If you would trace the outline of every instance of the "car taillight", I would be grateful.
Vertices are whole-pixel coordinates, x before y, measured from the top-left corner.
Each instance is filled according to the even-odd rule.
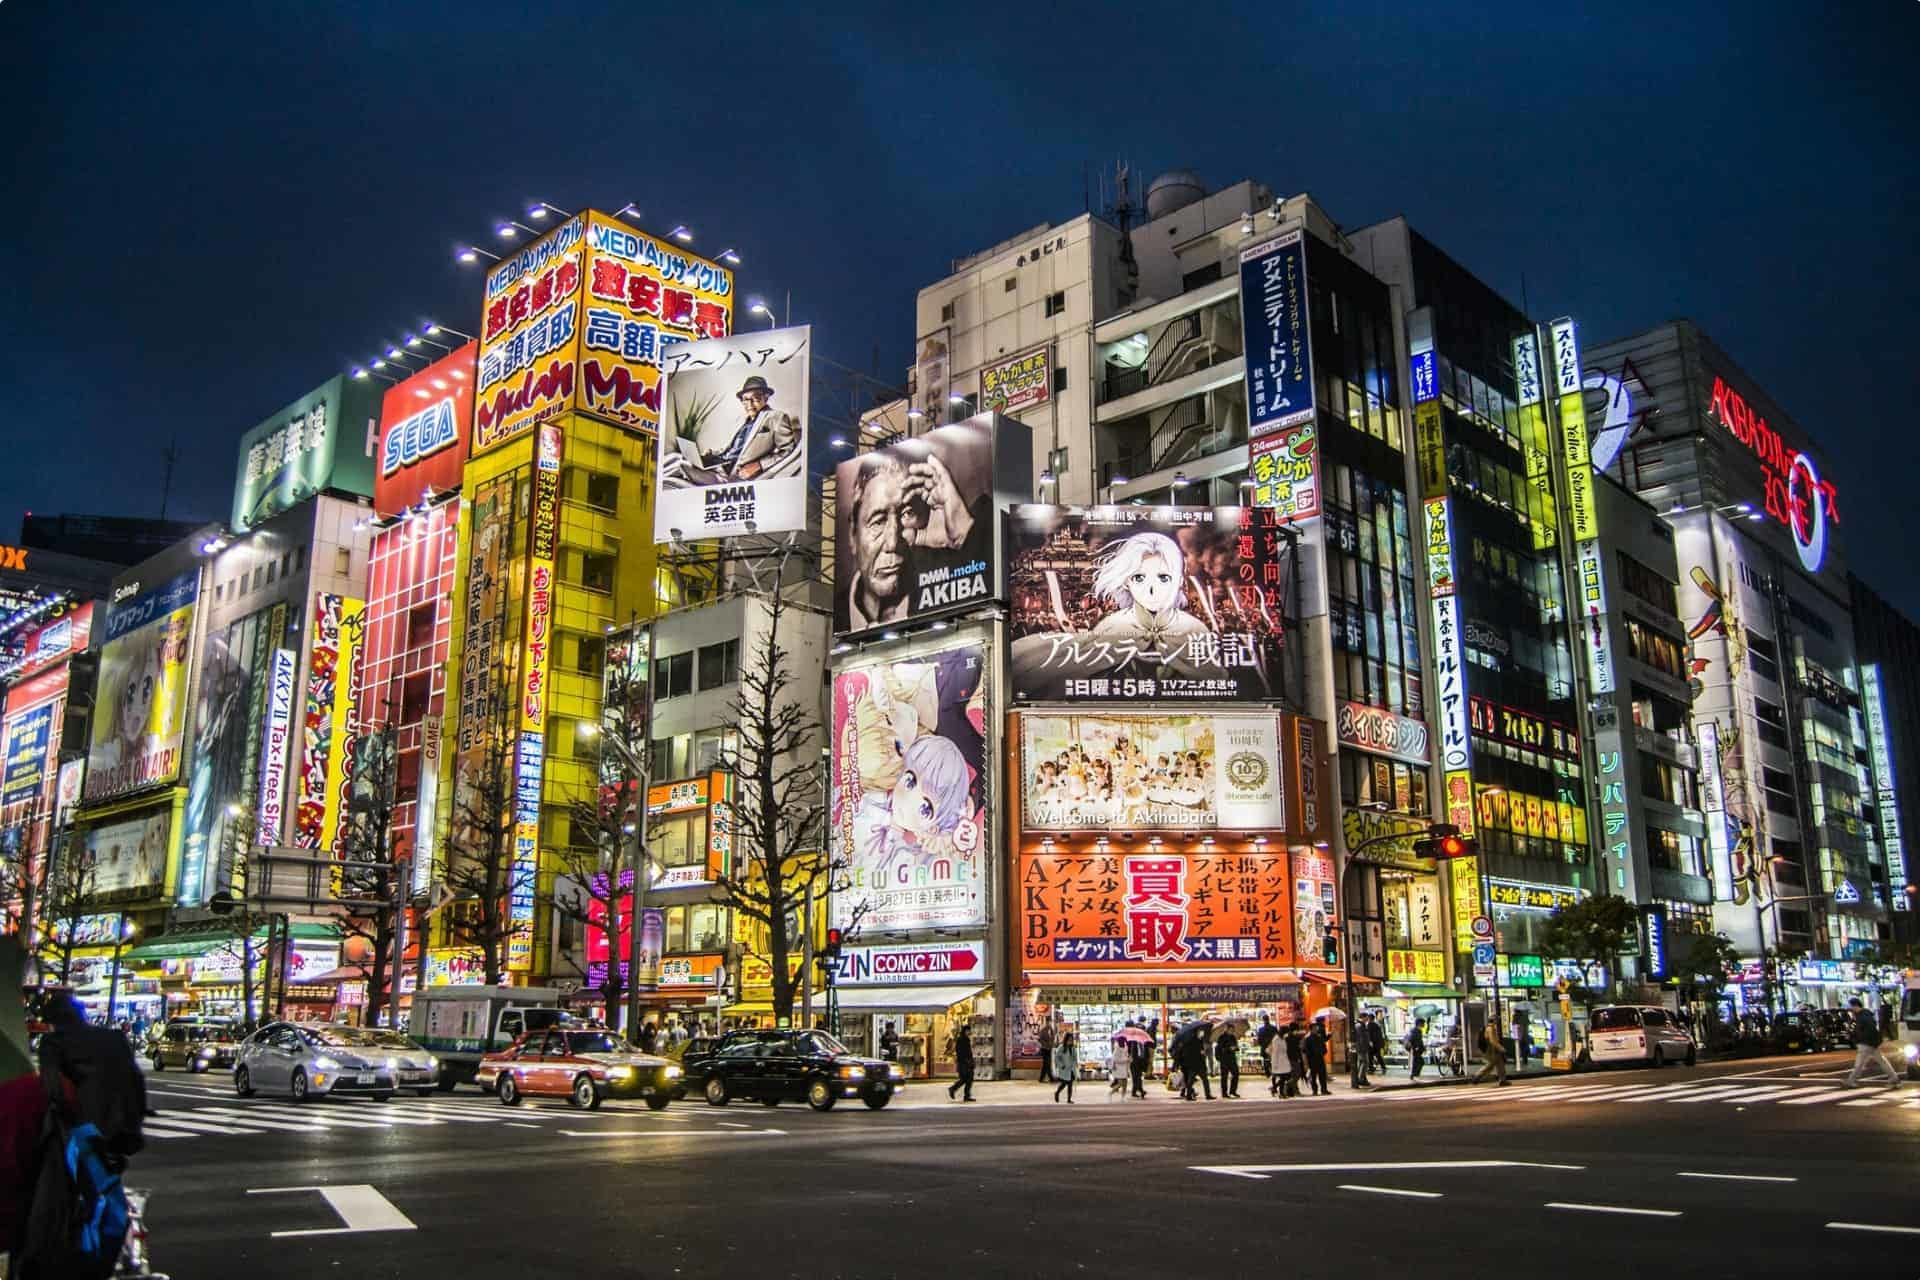
[[[1635,1035],[1635,1041],[1636,1047],[1640,1047],[1644,1048],[1646,1044],[1646,1039],[1643,1032]]]

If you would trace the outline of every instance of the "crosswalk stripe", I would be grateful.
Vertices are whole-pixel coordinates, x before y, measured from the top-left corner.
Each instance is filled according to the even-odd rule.
[[[302,1132],[318,1132],[328,1127],[313,1119],[295,1119],[258,1113],[250,1109],[243,1110],[235,1108],[202,1108],[193,1113],[221,1123],[256,1126],[260,1128]]]
[[[1733,1096],[1744,1095],[1748,1090],[1747,1086],[1720,1086],[1718,1087],[1699,1088],[1657,1099],[1659,1101],[1689,1103],[1713,1100],[1729,1101]]]
[[[281,1118],[332,1127],[374,1128],[387,1128],[402,1124],[418,1126],[440,1124],[440,1121],[425,1119],[402,1120],[370,1116],[364,1118],[340,1114],[315,1108],[303,1108],[291,1105],[258,1103],[226,1112],[240,1117],[258,1115],[270,1118]]]
[[[1762,1087],[1753,1090],[1736,1100],[1743,1102],[1754,1102],[1797,1095],[1805,1091],[1805,1086],[1793,1085],[1789,1086]]]
[[[1838,1104],[1844,1107],[1859,1107],[1878,1106],[1897,1100],[1890,1096],[1870,1097],[1855,1099]]]
[[[221,1120],[198,1119],[170,1112],[165,1118],[165,1124],[171,1127],[203,1132],[229,1135],[236,1134],[257,1134],[279,1129],[297,1129],[301,1131],[318,1131],[305,1126],[286,1126],[274,1124],[252,1125]]]
[[[1848,1097],[1846,1089],[1831,1087],[1806,1091],[1808,1096],[1781,1099],[1778,1105],[1812,1105],[1836,1102]]]

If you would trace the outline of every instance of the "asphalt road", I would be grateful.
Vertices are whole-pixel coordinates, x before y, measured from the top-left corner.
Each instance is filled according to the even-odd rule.
[[[149,1213],[155,1265],[181,1279],[333,1277],[855,1276],[1376,1276],[1697,1276],[1920,1275],[1920,1088],[1841,1090],[1839,1055],[1572,1076],[1496,1086],[1401,1089],[1323,1099],[1273,1100],[1250,1078],[1238,1102],[1108,1101],[1104,1085],[1081,1088],[1071,1109],[1035,1085],[995,1085],[971,1108],[919,1084],[885,1111],[685,1102],[656,1115],[631,1102],[584,1114],[552,1101],[510,1109],[477,1094],[309,1104],[234,1099],[224,1079],[156,1078],[156,1136],[127,1179],[153,1192]]]

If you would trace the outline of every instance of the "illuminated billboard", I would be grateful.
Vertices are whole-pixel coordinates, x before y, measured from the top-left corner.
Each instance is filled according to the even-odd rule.
[[[663,391],[666,406],[658,439],[659,491],[655,499],[655,541],[665,543],[805,529],[811,348],[809,326],[676,343],[665,353]]]
[[[733,282],[728,270],[591,210],[571,219],[494,267],[487,276],[476,380],[473,453],[493,448],[566,411],[580,411],[639,430],[656,431],[660,415],[660,361],[667,345],[696,338],[725,336],[731,330]]]
[[[185,730],[190,653],[199,587],[199,572],[196,567],[148,592],[113,605],[103,630],[103,643],[84,795],[90,805],[149,787],[170,783],[179,775]]]
[[[1247,426],[1250,439],[1315,418],[1315,403],[1304,231],[1295,229],[1241,250],[1239,262],[1240,299],[1247,399]]]
[[[94,828],[86,834],[85,849],[89,862],[86,872],[78,878],[79,887],[90,897],[132,897],[159,889],[164,879],[168,854],[171,809],[163,807],[139,817],[114,820]]]
[[[458,488],[467,456],[473,413],[477,342],[467,342],[423,369],[386,390],[382,402],[373,494],[374,511],[395,516],[422,499],[425,493]]]
[[[986,735],[991,709],[983,676],[988,653],[979,643],[967,643],[931,654],[836,671],[832,682],[831,811],[835,856],[845,865],[849,888],[833,895],[834,920],[874,931],[980,926],[986,923],[993,833],[988,818]]]
[[[1469,704],[1466,683],[1466,655],[1454,564],[1452,511],[1446,476],[1435,352],[1430,347],[1413,355],[1416,432],[1421,463],[1428,592],[1436,688],[1434,693],[1440,733],[1440,757],[1445,820],[1467,835],[1474,831]]]
[[[1042,344],[984,366],[980,371],[980,403],[982,408],[1008,414],[1048,402],[1051,395],[1053,372],[1052,344]]]
[[[187,798],[181,820],[181,852],[174,899],[181,906],[199,906],[219,886],[217,867],[249,842],[244,834],[236,843],[230,835],[236,821],[229,809],[254,801],[258,794],[264,724],[273,687],[273,658],[287,638],[288,605],[279,602],[221,628],[209,627],[201,648],[192,709],[192,749],[186,772]]]
[[[1260,508],[1189,508],[1121,505],[1086,509],[1028,504],[1013,508],[1008,534],[1011,664],[1014,697],[1033,701],[1149,698],[1164,701],[1260,700],[1281,696],[1287,550],[1276,512]]]
[[[514,840],[508,896],[507,968],[520,973],[531,969],[539,850],[539,816],[544,777],[548,695],[547,678],[552,643],[555,561],[557,552],[559,481],[563,440],[559,426],[544,423],[540,428],[533,483],[524,628],[518,675],[514,794]]]
[[[1021,717],[1021,812],[1023,829],[1038,831],[1109,830],[1277,830],[1285,828],[1287,771],[1278,716],[1271,714],[1165,715],[1027,713]]]
[[[370,442],[380,411],[377,387],[341,374],[288,405],[243,435],[238,448],[238,473],[231,518],[233,530],[247,530],[321,492],[334,491],[367,497],[373,494],[374,468]]]
[[[1306,520],[1321,513],[1317,426],[1311,422],[1302,422],[1253,440],[1249,447],[1249,476],[1253,485],[1249,505],[1273,510],[1282,521]]]
[[[1031,496],[1031,433],[1018,420],[982,413],[965,422],[940,427],[841,462],[837,469],[834,629],[838,634],[855,634],[981,607],[999,596],[998,508]]]
[[[331,780],[340,778],[349,681],[359,632],[358,619],[365,605],[361,601],[323,592],[316,593],[303,715],[302,748],[290,845],[305,849],[329,848],[339,813]]]

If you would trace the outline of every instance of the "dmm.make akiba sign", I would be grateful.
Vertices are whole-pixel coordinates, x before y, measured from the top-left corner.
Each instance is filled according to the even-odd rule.
[[[1757,457],[1763,466],[1765,514],[1783,523],[1790,531],[1803,566],[1810,572],[1818,572],[1824,560],[1827,520],[1839,523],[1835,486],[1820,476],[1811,456],[1793,448],[1717,373],[1712,385],[1710,411],[1713,417]]]
[[[835,973],[835,981],[840,984],[888,984],[985,982],[985,942],[956,943],[931,943],[849,948],[841,954]]]

